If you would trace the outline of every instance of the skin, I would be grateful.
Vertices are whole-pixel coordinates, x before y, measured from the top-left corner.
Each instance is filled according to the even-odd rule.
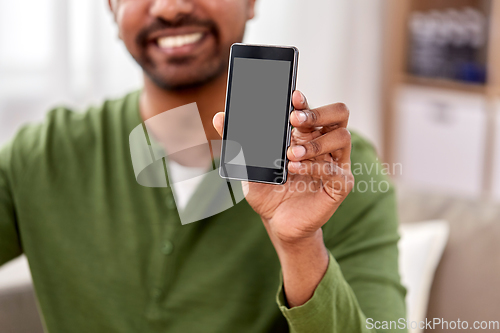
[[[208,140],[218,140],[222,134],[224,112],[225,95],[230,44],[242,41],[246,22],[254,17],[255,0],[108,0],[119,28],[119,34],[130,53],[144,70],[144,84],[140,104],[141,115],[144,120],[176,107],[196,102]],[[289,307],[299,306],[308,301],[327,270],[329,258],[323,239],[321,227],[329,220],[352,189],[354,182],[350,164],[351,140],[349,132],[346,128],[350,113],[344,104],[332,104],[312,110],[302,92],[295,91],[292,100],[295,110],[289,119],[294,127],[292,134],[292,144],[287,153],[290,162],[288,168],[290,174],[288,182],[282,186],[243,182],[247,201],[260,216],[279,257],[283,274],[284,288]],[[194,31],[204,32],[205,36],[198,46],[183,53],[159,50],[153,40],[163,34],[189,33]],[[184,131],[181,119],[172,119],[168,124],[164,124],[161,131],[178,134],[181,138]],[[186,166],[206,165],[208,161],[195,154],[184,157],[182,164]]]

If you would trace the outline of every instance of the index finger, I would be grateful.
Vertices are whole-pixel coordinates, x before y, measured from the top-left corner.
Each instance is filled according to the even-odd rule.
[[[316,130],[321,127],[334,128],[342,127],[347,128],[349,117],[349,110],[345,104],[341,103],[337,103],[313,109],[307,110],[297,110],[292,113],[292,117],[290,118],[291,124],[301,132],[311,132]]]

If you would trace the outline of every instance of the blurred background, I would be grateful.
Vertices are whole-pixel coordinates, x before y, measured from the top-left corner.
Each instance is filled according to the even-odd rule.
[[[440,318],[450,321],[467,320],[471,326],[476,321],[500,321],[500,145],[500,0],[281,0],[257,0],[257,17],[248,24],[245,42],[265,44],[294,45],[300,49],[298,88],[304,91],[313,107],[342,100],[351,108],[350,127],[371,140],[389,169],[398,190],[401,221],[401,275],[409,290],[407,302],[409,320]],[[117,37],[117,31],[105,0],[26,0],[0,2],[0,146],[12,137],[22,124],[41,120],[50,108],[63,104],[82,111],[91,104],[99,104],[106,98],[116,98],[141,87],[141,72]],[[0,332],[41,332],[26,260],[22,258],[0,269]]]

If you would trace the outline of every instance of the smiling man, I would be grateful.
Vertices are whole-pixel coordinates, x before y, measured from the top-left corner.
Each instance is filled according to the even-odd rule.
[[[288,152],[291,177],[283,187],[259,184],[245,184],[248,191],[246,199],[230,209],[196,223],[181,226],[171,187],[144,188],[136,182],[129,147],[129,133],[141,123],[168,110],[196,102],[207,140],[218,140],[221,134],[230,44],[242,41],[246,22],[254,16],[255,0],[116,0],[109,3],[127,49],[144,71],[144,88],[81,114],[62,109],[52,110],[42,124],[25,126],[0,152],[0,265],[24,253],[28,258],[46,331],[51,333],[92,332],[265,332],[328,333],[369,332],[367,321],[397,321],[405,316],[403,288],[398,274],[397,225],[394,191],[381,186],[354,187],[354,177],[359,184],[379,184],[388,180],[380,174],[351,174],[351,163],[369,166],[377,163],[375,152],[367,142],[346,130],[349,114],[344,104],[334,104],[312,109],[301,92],[293,94],[292,145]],[[213,160],[194,151],[165,163],[166,178],[171,180],[171,169],[188,174],[194,169],[208,170]],[[166,151],[176,151],[188,137],[189,120],[179,115],[154,132],[160,138],[164,132],[175,139],[164,142]],[[310,186],[300,191],[296,185],[299,180]]]

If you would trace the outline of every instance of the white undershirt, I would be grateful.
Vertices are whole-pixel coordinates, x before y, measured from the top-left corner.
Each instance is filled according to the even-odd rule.
[[[200,167],[187,167],[179,164],[173,161],[169,161],[169,178],[176,200],[176,204],[179,209],[184,209],[203,179],[203,175],[210,171],[206,168]]]

